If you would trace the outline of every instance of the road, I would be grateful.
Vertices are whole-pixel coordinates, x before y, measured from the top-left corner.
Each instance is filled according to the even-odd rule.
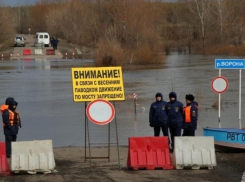
[[[51,47],[45,47],[43,50],[43,55],[35,55],[35,53],[34,40],[33,35],[28,35],[24,34],[26,35],[21,35],[24,36],[26,38],[26,42],[25,40],[26,46],[24,47],[14,47],[14,50],[12,54],[12,58],[15,59],[26,59],[24,58],[33,59],[59,59],[63,58],[63,57],[62,53],[58,50],[55,51],[55,55],[46,55],[46,50],[49,49],[54,49]],[[26,49],[30,49],[31,51],[31,55],[25,56],[23,54],[23,50],[25,50]]]

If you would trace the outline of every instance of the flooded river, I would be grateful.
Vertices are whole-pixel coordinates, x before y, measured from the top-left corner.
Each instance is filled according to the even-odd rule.
[[[18,140],[24,141],[33,140],[52,139],[54,147],[71,146],[84,146],[84,103],[74,103],[72,94],[71,71],[71,67],[79,67],[92,65],[91,60],[15,60],[11,61],[3,60],[0,63],[0,98],[1,104],[5,102],[6,97],[13,96],[19,104],[18,108],[21,117],[23,128],[19,131]],[[126,145],[128,137],[133,136],[153,136],[153,129],[149,127],[148,117],[150,104],[156,99],[154,97],[156,92],[162,92],[164,96],[164,100],[168,100],[168,93],[173,90],[178,93],[178,100],[184,102],[185,95],[190,93],[196,96],[196,100],[200,106],[197,135],[202,135],[202,128],[207,126],[214,127],[218,127],[218,111],[211,106],[218,100],[218,95],[213,92],[211,88],[211,81],[213,77],[218,76],[218,70],[214,70],[214,59],[222,57],[206,56],[172,55],[166,58],[166,62],[160,65],[140,66],[130,66],[123,72],[126,100],[115,103],[118,124],[119,138],[120,145]],[[229,84],[229,88],[222,96],[222,104],[221,117],[222,127],[229,127],[238,128],[238,83],[239,70],[225,70],[221,72],[228,80]],[[89,122],[91,143],[105,143],[107,140],[107,126],[98,126]],[[245,79],[242,79],[242,110],[245,109],[244,101],[245,99]],[[137,93],[138,97],[137,113],[134,112],[133,93]],[[114,122],[111,125],[111,140],[115,143],[115,127]],[[245,127],[245,112],[242,112],[242,123]],[[0,133],[0,140],[4,140],[3,130],[1,128]]]

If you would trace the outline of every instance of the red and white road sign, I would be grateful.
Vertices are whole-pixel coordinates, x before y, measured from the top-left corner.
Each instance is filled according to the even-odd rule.
[[[137,94],[135,92],[133,95],[134,99],[137,99]]]
[[[89,103],[86,109],[86,113],[89,119],[89,120],[98,125],[105,125],[111,122],[114,118],[115,114],[115,110],[113,105],[109,102],[105,100],[97,99],[99,100],[95,100]]]
[[[226,78],[221,76],[220,76],[213,78],[213,79],[211,83],[211,86],[214,92],[218,93],[220,93],[218,94],[223,93],[227,90],[228,86],[228,82]]]

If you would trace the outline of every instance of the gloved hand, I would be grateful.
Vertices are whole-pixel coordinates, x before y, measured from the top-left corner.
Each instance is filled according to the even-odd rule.
[[[149,125],[150,127],[154,127],[154,125],[150,123]]]

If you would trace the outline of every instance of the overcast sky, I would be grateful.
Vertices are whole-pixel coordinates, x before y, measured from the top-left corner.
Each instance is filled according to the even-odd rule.
[[[29,4],[33,4],[39,0],[0,0],[0,2],[1,2],[6,5],[12,6],[16,6]]]
[[[0,2],[1,2],[6,5],[9,6],[14,6],[27,5],[27,4],[29,5],[36,4],[34,3],[40,0],[0,0]],[[173,2],[177,0],[163,0],[161,1],[166,1],[168,2],[171,1],[169,2],[173,1]]]

